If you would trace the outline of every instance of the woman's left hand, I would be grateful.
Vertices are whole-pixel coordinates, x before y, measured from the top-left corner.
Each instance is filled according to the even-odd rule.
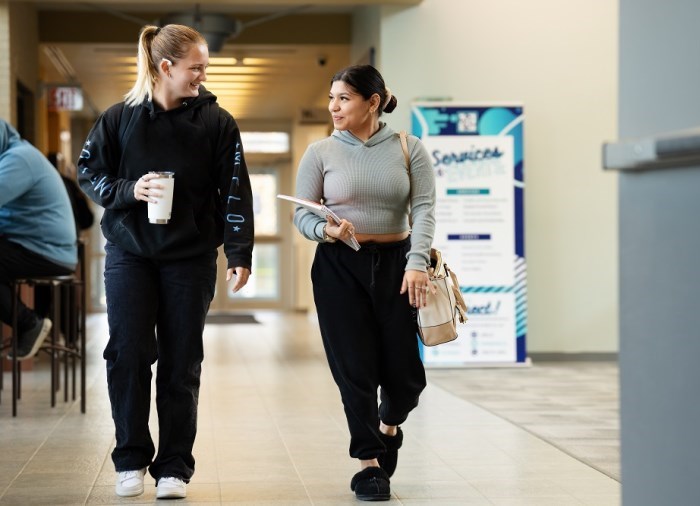
[[[409,303],[413,306],[418,308],[427,306],[427,294],[430,290],[434,295],[437,291],[430,281],[427,273],[416,270],[407,270],[404,275],[400,293],[403,294],[408,292],[409,298]]]
[[[235,274],[236,278],[235,282],[232,288],[232,292],[235,293],[245,286],[249,278],[250,274],[250,270],[246,268],[242,267],[236,267],[234,268],[229,268],[227,271],[226,280],[230,281]]]

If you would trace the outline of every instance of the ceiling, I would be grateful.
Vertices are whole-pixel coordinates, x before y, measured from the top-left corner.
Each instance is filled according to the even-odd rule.
[[[324,101],[328,83],[333,71],[349,62],[349,50],[347,45],[255,45],[235,46],[227,44],[221,52],[210,56],[210,64],[204,86],[216,95],[220,104],[237,118],[269,119],[292,119],[297,117],[302,109],[319,105],[319,101]],[[85,102],[83,114],[92,117],[122,99],[134,83],[136,74],[135,44],[95,44],[63,43],[43,45],[40,58],[42,67],[46,67],[45,81],[52,83],[70,82],[55,67],[68,68],[68,72],[82,88]]]
[[[221,105],[239,119],[264,120],[285,120],[299,118],[303,109],[324,106],[329,80],[335,71],[349,64],[352,13],[359,5],[416,4],[421,0],[369,0],[350,2],[331,0],[317,0],[312,4],[292,0],[216,1],[198,5],[195,12],[195,4],[155,0],[144,2],[120,1],[90,3],[46,2],[36,3],[39,15],[41,80],[45,83],[70,83],[82,87],[85,103],[82,115],[93,117],[106,108],[121,100],[134,83],[136,67],[136,43],[141,25],[161,21],[166,14],[185,12],[189,15],[219,13],[238,24],[238,33],[228,38],[218,53],[210,53],[210,65],[205,86],[217,96]]]

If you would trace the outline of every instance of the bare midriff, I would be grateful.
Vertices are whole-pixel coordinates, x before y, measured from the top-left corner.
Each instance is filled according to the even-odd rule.
[[[409,236],[409,231],[404,231],[404,232],[389,234],[362,234],[356,233],[355,236],[356,240],[361,244],[366,243],[388,243],[401,241],[405,239]]]

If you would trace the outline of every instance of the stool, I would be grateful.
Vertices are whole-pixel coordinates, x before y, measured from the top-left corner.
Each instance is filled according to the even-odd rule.
[[[17,400],[21,398],[21,370],[17,355],[17,345],[18,311],[17,302],[22,286],[32,286],[47,285],[51,287],[51,299],[50,312],[52,323],[51,341],[42,345],[40,350],[48,353],[51,360],[51,408],[56,406],[56,392],[59,388],[59,368],[62,357],[64,366],[64,401],[68,402],[69,358],[72,372],[72,399],[76,398],[76,360],[80,360],[81,390],[81,412],[86,413],[86,296],[84,254],[84,242],[79,240],[78,247],[79,263],[77,273],[79,274],[18,278],[11,283],[12,296],[12,335],[11,339],[12,357],[12,415],[17,416]],[[62,321],[66,322],[65,344],[60,344],[59,340]],[[66,300],[64,315],[61,316],[62,300]],[[2,374],[2,364],[0,360],[0,374]]]
[[[56,393],[60,387],[59,382],[59,373],[60,359],[63,358],[64,368],[64,400],[68,401],[68,361],[70,356],[72,365],[73,399],[75,400],[76,369],[75,359],[80,360],[81,370],[81,412],[85,413],[86,400],[85,395],[85,378],[86,374],[84,353],[86,341],[85,336],[84,291],[82,282],[73,275],[15,279],[11,285],[13,293],[12,325],[14,334],[12,340],[12,413],[15,417],[17,413],[17,400],[21,398],[21,372],[17,355],[17,334],[13,329],[17,329],[17,301],[22,285],[36,286],[47,285],[51,287],[51,319],[53,324],[50,343],[44,343],[40,350],[48,353],[51,360],[51,408],[56,406]],[[67,323],[64,345],[59,343],[59,338],[62,320]],[[64,319],[61,318],[61,302],[64,295],[68,297]]]

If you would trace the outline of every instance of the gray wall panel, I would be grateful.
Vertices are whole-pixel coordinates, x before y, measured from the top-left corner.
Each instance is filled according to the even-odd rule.
[[[639,172],[621,172],[619,184],[620,270],[620,345],[622,480],[623,504],[627,506],[700,505],[700,405],[697,400],[700,383],[700,173],[700,166]],[[655,1],[647,0],[621,0],[619,133],[624,138],[668,132],[700,126],[700,2],[688,0]]]

